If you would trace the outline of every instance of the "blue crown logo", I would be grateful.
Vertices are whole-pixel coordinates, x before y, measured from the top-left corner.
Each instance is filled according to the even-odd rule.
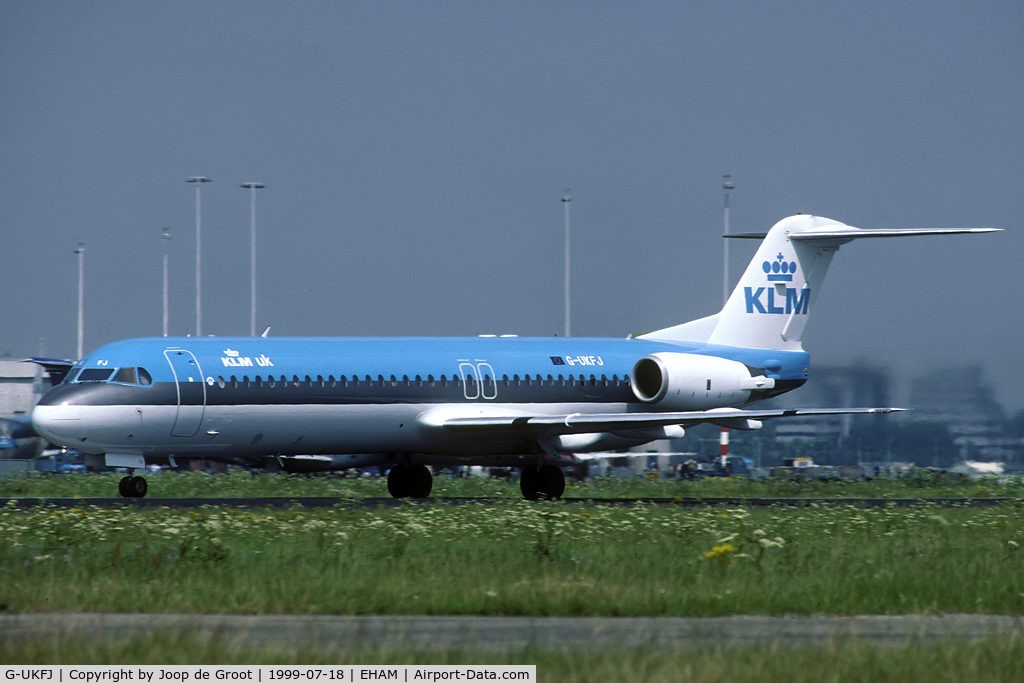
[[[767,275],[768,282],[791,282],[798,266],[795,262],[787,262],[781,251],[777,256],[775,261],[763,261],[762,268]]]

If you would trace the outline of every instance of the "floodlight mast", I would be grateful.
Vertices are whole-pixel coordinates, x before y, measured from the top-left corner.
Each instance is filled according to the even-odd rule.
[[[77,328],[77,359],[81,359],[84,355],[84,254],[85,250],[84,243],[79,242],[74,252],[78,255],[78,305]]]
[[[724,234],[727,238],[723,240],[724,257],[723,255],[723,307],[727,302],[730,294],[729,271],[729,241],[728,236],[730,231],[729,208],[729,192],[735,188],[730,175],[726,174],[722,176],[723,181],[724,199]]]
[[[163,306],[162,329],[164,338],[168,336],[169,326],[169,298],[168,275],[168,245],[171,237],[169,228],[165,227],[162,230],[163,260]]]
[[[211,178],[200,176],[193,176],[186,179],[186,182],[192,183],[196,183],[196,336],[202,336],[201,282],[201,189],[202,183],[211,182]]]
[[[264,184],[252,182],[248,182],[240,186],[251,190],[251,305],[250,336],[256,337],[256,224],[255,220],[256,200],[256,189],[265,188]]]
[[[571,336],[570,316],[570,205],[571,201],[570,190],[566,189],[561,200],[564,206],[565,259],[564,286],[565,309],[564,336],[567,338]]]

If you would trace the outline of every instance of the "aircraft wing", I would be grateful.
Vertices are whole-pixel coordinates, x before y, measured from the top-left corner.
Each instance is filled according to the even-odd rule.
[[[631,431],[677,425],[685,427],[707,422],[730,428],[743,429],[756,429],[760,420],[783,417],[852,414],[885,414],[904,410],[900,408],[799,409],[750,410],[726,408],[712,410],[657,413],[609,413],[525,416],[521,415],[494,415],[475,417],[450,417],[441,423],[444,428],[454,432],[481,435],[489,432],[507,434],[515,431],[525,436],[532,433],[547,435]]]

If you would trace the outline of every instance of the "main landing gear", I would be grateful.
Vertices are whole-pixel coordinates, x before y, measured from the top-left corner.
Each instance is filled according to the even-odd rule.
[[[389,493],[396,498],[424,498],[428,497],[432,488],[432,476],[428,468],[424,464],[399,462],[389,470],[387,484]]]
[[[549,464],[538,465],[534,464],[523,468],[520,480],[520,486],[523,496],[528,500],[535,500],[539,498],[556,499],[561,497],[565,489],[565,482],[564,475],[561,469],[555,465]]]
[[[118,487],[119,494],[123,497],[136,497],[141,498],[146,495],[148,488],[147,480],[140,476],[125,476],[120,481]]]
[[[429,496],[432,488],[432,475],[425,465],[418,463],[397,462],[388,472],[387,485],[389,493],[395,498],[425,498]],[[523,468],[520,483],[522,494],[528,500],[536,500],[542,498],[551,500],[561,498],[565,489],[565,479],[561,468],[553,464],[532,465]]]

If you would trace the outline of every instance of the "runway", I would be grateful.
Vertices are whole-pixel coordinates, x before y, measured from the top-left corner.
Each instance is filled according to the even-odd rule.
[[[267,646],[292,650],[316,649],[322,651],[447,651],[513,653],[531,649],[563,651],[691,650],[712,648],[798,646],[851,640],[881,646],[896,646],[914,642],[969,642],[988,637],[1024,634],[1024,617],[959,614],[943,615],[802,616],[732,616],[699,618],[659,617],[403,616],[209,615],[96,613],[39,613],[31,614],[0,614],[0,640],[10,643],[68,638],[114,641],[163,633],[215,641],[230,649]]]

